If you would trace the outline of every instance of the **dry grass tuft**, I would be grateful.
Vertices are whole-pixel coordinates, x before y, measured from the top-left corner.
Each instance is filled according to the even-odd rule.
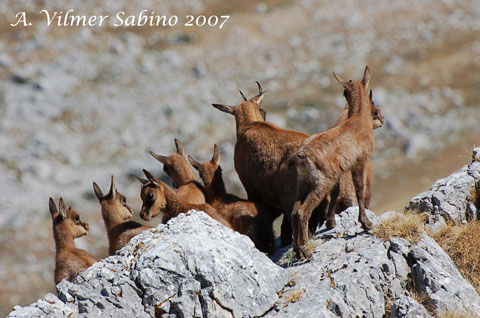
[[[476,221],[463,225],[448,225],[440,231],[435,233],[429,233],[447,253],[453,261],[463,276],[465,278],[472,284],[476,291],[480,293],[480,250],[479,246],[480,238],[480,222]]]
[[[299,301],[303,296],[304,295],[304,291],[302,290],[296,290],[289,293],[285,296],[285,299],[286,303],[294,303]]]
[[[408,212],[404,214],[396,215],[381,222],[376,225],[373,231],[374,235],[385,240],[389,240],[393,236],[401,237],[409,241],[410,243],[415,244],[419,242],[421,238],[424,231],[424,222],[425,218],[424,214],[421,214],[412,212]]]
[[[436,311],[431,299],[426,293],[414,291],[410,290],[410,296],[414,299],[426,309],[427,313],[431,315],[432,316],[436,317]]]
[[[449,310],[439,314],[437,317],[440,318],[479,318],[479,316],[473,313],[458,312],[458,311],[453,310]]]

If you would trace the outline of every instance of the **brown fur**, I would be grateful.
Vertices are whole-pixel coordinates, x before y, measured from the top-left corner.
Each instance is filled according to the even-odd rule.
[[[212,159],[201,164],[192,157],[188,155],[188,160],[199,173],[205,188],[207,202],[219,211],[228,222],[232,225],[234,230],[249,237],[260,251],[271,254],[274,252],[274,239],[272,227],[273,220],[263,209],[260,205],[240,198],[234,195],[227,193],[222,175],[222,170],[219,164],[220,157],[217,145],[215,145]]]
[[[77,249],[74,243],[74,239],[85,235],[89,232],[89,227],[88,223],[81,221],[78,213],[70,208],[66,209],[62,198],[60,198],[58,211],[52,197],[49,200],[49,207],[53,225],[53,233],[56,246],[56,262],[54,276],[55,285],[59,283],[64,279],[72,282],[76,279],[77,275],[85,270],[97,261],[87,252],[81,249]]]
[[[215,108],[235,116],[237,141],[235,146],[234,161],[236,171],[248,195],[250,201],[257,202],[268,209],[270,215],[273,219],[284,213],[284,220],[282,224],[281,244],[284,246],[291,242],[290,213],[294,203],[295,187],[294,180],[296,172],[288,167],[287,161],[297,152],[304,140],[308,138],[308,134],[281,128],[272,123],[264,121],[259,104],[264,96],[261,88],[259,94],[251,99],[247,100],[236,106],[230,106],[218,104],[212,104]],[[348,110],[343,113],[344,119],[348,118]]]
[[[99,186],[93,181],[93,186],[96,196],[100,203],[102,215],[105,225],[109,242],[109,255],[113,255],[122,248],[135,236],[152,227],[141,225],[140,223],[130,220],[133,215],[131,208],[127,205],[125,196],[117,191],[115,188],[113,175],[112,177],[110,191],[104,196]]]
[[[205,212],[211,217],[226,226],[233,229],[230,223],[222,217],[215,208],[208,204],[191,204],[182,198],[172,189],[166,184],[157,179],[148,171],[144,170],[144,172],[148,180],[137,177],[138,180],[143,184],[140,195],[143,202],[140,215],[144,220],[149,221],[161,213],[163,213],[162,223],[164,224],[181,213],[185,213],[192,209]]]
[[[355,193],[355,189],[351,173],[344,173],[340,179],[340,192],[335,207],[335,213],[339,213],[350,207],[358,205]],[[365,188],[364,195],[365,208],[368,209],[370,204],[371,194],[371,181],[373,176],[371,163],[368,159],[365,164],[364,179]],[[374,103],[372,97],[372,90],[370,90],[370,99],[372,106],[373,129],[381,128],[384,123],[384,117],[381,111]],[[343,110],[334,127],[339,125],[348,119],[348,107]]]
[[[311,214],[329,194],[333,192],[331,200],[335,202],[338,194],[337,190],[341,175],[351,170],[359,208],[359,221],[365,229],[370,229],[372,225],[366,216],[364,202],[364,182],[365,164],[374,148],[372,112],[372,104],[368,94],[370,75],[368,67],[366,67],[363,80],[346,82],[334,74],[337,79],[345,87],[345,94],[348,104],[348,119],[339,125],[324,132],[313,135],[306,139],[292,161],[297,173],[296,201],[291,216],[294,242],[293,247],[298,256],[302,258],[311,257],[311,252],[306,249],[308,238],[308,224]],[[334,204],[329,204],[326,227],[335,227],[334,210]]]
[[[156,159],[164,164],[164,172],[171,177],[173,186],[177,189],[177,194],[182,198],[192,204],[202,204],[206,202],[204,190],[200,183],[197,182],[194,172],[186,160],[184,154],[184,148],[178,139],[174,139],[177,151],[168,157],[156,154],[150,150],[150,154]]]

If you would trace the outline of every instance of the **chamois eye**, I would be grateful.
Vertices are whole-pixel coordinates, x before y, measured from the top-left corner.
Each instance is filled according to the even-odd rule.
[[[147,201],[151,202],[152,201],[154,200],[154,194],[153,193],[149,193],[147,196]]]
[[[126,202],[126,198],[124,197],[122,197],[121,201],[125,206]]]
[[[74,218],[75,221],[79,221],[80,220],[79,215],[75,215]]]

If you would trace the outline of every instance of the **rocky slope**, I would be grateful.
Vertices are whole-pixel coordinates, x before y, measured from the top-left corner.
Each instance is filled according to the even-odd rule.
[[[386,241],[364,232],[357,220],[358,208],[350,208],[337,217],[337,228],[327,231],[320,229],[313,242],[315,246],[312,260],[304,262],[294,261],[291,250],[284,251],[278,263],[287,269],[276,265],[256,249],[248,238],[233,232],[207,216],[202,212],[191,212],[138,236],[116,255],[100,261],[78,277],[74,284],[64,281],[57,286],[58,298],[51,294],[27,307],[15,307],[8,317],[117,317],[121,316],[154,317],[380,317],[391,312],[391,317],[431,317],[426,308],[434,315],[452,311],[480,317],[480,297],[470,283],[463,278],[447,255],[426,233],[416,245],[395,236]],[[370,211],[369,216],[374,222],[391,217],[394,212],[377,217]],[[421,304],[413,297],[421,293],[426,300]]]
[[[291,249],[280,250],[271,260],[255,249],[252,242],[247,237],[232,231],[200,212],[192,211],[135,237],[127,246],[116,254],[97,263],[78,277],[75,283],[61,282],[57,287],[58,297],[51,294],[27,307],[16,306],[8,317],[91,317],[95,316],[110,317],[126,316],[149,317],[334,317],[435,317],[449,314],[480,317],[480,297],[470,283],[464,279],[450,258],[438,244],[424,232],[417,243],[395,236],[385,240],[364,231],[358,221],[358,207],[353,207],[336,216],[336,228],[329,230],[320,227],[310,244],[314,248],[312,260],[297,261]],[[480,162],[477,155],[480,148],[475,148],[472,162],[450,176],[435,183],[430,191],[419,195],[409,204],[409,211],[419,207],[435,222],[427,223],[434,229],[441,226],[438,220],[445,218],[462,222],[471,204],[478,206],[477,186],[480,181]],[[377,217],[369,210],[368,215],[374,224],[387,221],[399,213],[389,212]],[[478,220],[476,211],[469,219]]]
[[[413,198],[411,200],[405,209],[408,210],[427,213],[429,226],[433,229],[440,228],[447,222],[452,222],[457,225],[474,220],[480,220],[480,147],[473,149],[472,159],[472,163],[463,167],[447,177],[436,181],[428,191],[419,194]]]
[[[202,212],[191,212],[174,219],[166,225],[162,225],[138,235],[120,252],[97,263],[79,276],[74,284],[64,281],[57,286],[58,298],[52,294],[30,306],[22,308],[16,307],[9,317],[63,317],[71,315],[77,317],[243,317],[263,316],[278,299],[277,294],[290,279],[288,272],[270,261],[264,254],[255,249],[253,244],[248,238],[229,229],[212,219]]]

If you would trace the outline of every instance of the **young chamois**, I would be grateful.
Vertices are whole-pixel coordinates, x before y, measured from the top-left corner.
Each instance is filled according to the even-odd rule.
[[[222,175],[222,170],[219,164],[220,156],[218,146],[214,144],[214,153],[212,159],[203,163],[197,161],[189,154],[188,159],[191,164],[199,173],[205,188],[207,202],[215,208],[232,226],[234,230],[249,237],[260,251],[270,254],[274,253],[274,239],[272,227],[273,219],[264,212],[262,214],[262,207],[255,203],[240,198],[234,195],[227,193]]]
[[[233,229],[230,223],[222,217],[215,208],[208,204],[192,204],[182,198],[171,188],[163,182],[157,179],[148,171],[144,169],[144,173],[147,178],[147,180],[141,178],[137,176],[135,177],[142,183],[142,187],[140,195],[143,202],[140,214],[141,218],[148,221],[157,216],[158,214],[163,213],[162,223],[164,224],[181,213],[185,213],[192,209],[205,212],[211,217],[226,226]]]
[[[230,106],[218,104],[211,104],[221,111],[235,116],[237,141],[235,146],[234,161],[236,171],[248,195],[248,200],[259,203],[267,208],[271,217],[275,218],[283,214],[284,218],[281,234],[281,245],[284,246],[290,243],[292,239],[290,223],[290,215],[295,199],[295,184],[291,180],[295,179],[296,172],[289,167],[287,163],[289,158],[297,152],[301,144],[310,136],[307,134],[281,128],[272,123],[264,122],[265,112],[259,106],[264,93],[258,81],[259,93],[248,101],[241,92],[244,102],[236,106]],[[345,110],[343,117],[348,118],[348,114]],[[316,214],[322,214],[320,206]],[[372,111],[372,116],[375,120],[375,115]]]
[[[82,222],[78,213],[70,208],[66,209],[64,203],[63,198],[60,197],[58,210],[52,198],[49,198],[49,208],[52,219],[53,227],[53,232],[56,248],[56,262],[54,276],[55,285],[59,283],[64,279],[72,282],[76,279],[77,275],[85,270],[97,261],[87,252],[81,249],[75,247],[74,239],[86,235],[89,230],[89,226],[87,222]]]
[[[125,196],[117,191],[114,184],[114,178],[112,175],[111,180],[111,184],[109,192],[105,195],[97,184],[93,181],[93,188],[96,196],[100,203],[102,215],[105,225],[109,242],[109,255],[114,255],[116,251],[122,248],[136,235],[150,228],[150,226],[145,226],[130,220],[133,215],[131,208],[127,205]]]
[[[184,148],[178,139],[174,139],[177,151],[168,157],[166,156],[159,155],[151,151],[150,154],[164,165],[164,172],[170,176],[173,185],[177,190],[177,194],[182,198],[193,204],[202,204],[206,202],[204,190],[200,183],[196,179],[194,172],[186,160],[184,154]]]
[[[370,75],[369,68],[366,67],[362,81],[345,81],[339,76],[334,73],[334,77],[342,84],[345,90],[344,94],[348,103],[348,119],[338,125],[324,132],[312,135],[305,140],[296,154],[291,161],[291,166],[295,167],[297,173],[296,178],[296,198],[294,207],[292,211],[293,249],[300,258],[311,258],[311,251],[307,250],[308,234],[308,223],[312,213],[327,196],[331,194],[331,203],[337,200],[339,180],[343,173],[347,173],[351,171],[359,208],[359,220],[365,230],[369,230],[372,226],[365,213],[364,198],[364,185],[365,162],[369,159],[374,147],[372,112],[372,103],[369,97],[369,87]],[[328,208],[327,221],[327,227],[335,227],[334,210],[334,204],[330,204]]]

